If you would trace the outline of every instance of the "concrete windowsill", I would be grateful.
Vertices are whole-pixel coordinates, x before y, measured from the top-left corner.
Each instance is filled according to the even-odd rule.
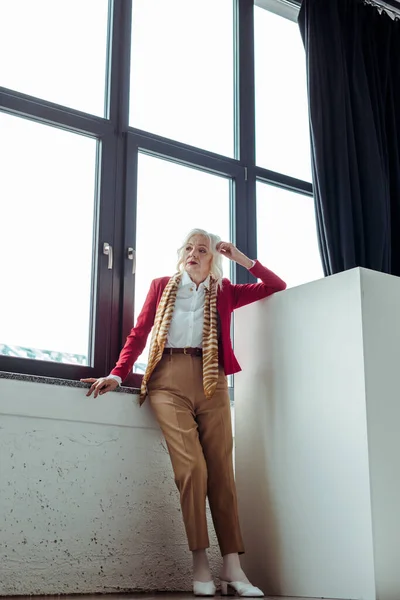
[[[41,383],[44,384],[84,389],[85,388],[89,388],[89,385],[76,380],[71,380],[24,374],[5,372],[0,371],[0,379],[8,379],[27,382]],[[136,395],[140,393],[140,390],[136,388],[122,386],[117,388],[114,392],[132,394]]]
[[[0,416],[17,417],[86,423],[110,426],[147,429],[159,429],[151,409],[149,401],[139,406],[139,391],[133,388],[123,387],[109,393],[94,398],[93,394],[89,397],[85,396],[89,385],[73,380],[66,380],[54,378],[5,372],[0,372]]]

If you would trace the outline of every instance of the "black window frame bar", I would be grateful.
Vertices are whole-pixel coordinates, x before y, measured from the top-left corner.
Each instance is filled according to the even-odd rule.
[[[312,183],[266,169],[260,167],[256,167],[255,174],[256,181],[261,181],[270,185],[296,192],[302,195],[313,197],[313,188]]]
[[[135,249],[137,206],[137,159],[139,150],[165,159],[227,177],[235,182],[232,200],[233,213],[231,219],[233,238],[238,247],[252,258],[256,258],[257,247],[256,200],[256,184],[257,180],[312,196],[312,184],[256,166],[255,157],[255,87],[254,64],[254,0],[234,0],[234,96],[235,158],[224,157],[143,131],[129,127],[129,108],[132,0],[110,0],[108,31],[108,60],[106,72],[107,83],[105,97],[107,119],[95,116],[0,87],[0,110],[97,138],[101,145],[100,213],[96,257],[99,266],[96,284],[98,305],[95,329],[94,368],[0,356],[0,370],[71,379],[87,376],[105,376],[114,364],[133,318],[133,294],[132,263],[126,256],[127,246]],[[112,271],[107,270],[106,258],[102,254],[103,241],[111,243],[114,250],[114,267]],[[237,265],[232,278],[238,283],[254,282],[254,277],[245,269]]]

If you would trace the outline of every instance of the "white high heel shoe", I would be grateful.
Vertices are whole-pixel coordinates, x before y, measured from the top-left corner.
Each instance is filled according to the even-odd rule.
[[[202,582],[194,581],[193,584],[193,592],[194,596],[198,596],[209,597],[214,596],[216,591],[216,587],[213,581],[206,582]]]
[[[264,593],[258,588],[249,583],[239,582],[227,582],[221,580],[221,596],[234,596],[254,598],[260,597],[264,597]]]

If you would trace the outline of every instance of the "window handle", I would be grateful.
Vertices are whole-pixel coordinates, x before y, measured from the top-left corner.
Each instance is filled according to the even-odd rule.
[[[105,242],[103,244],[103,254],[108,257],[108,269],[112,271],[113,265],[113,250],[112,246],[109,243]]]
[[[135,274],[136,268],[136,252],[132,247],[128,247],[127,252],[127,258],[132,261],[132,274]]]

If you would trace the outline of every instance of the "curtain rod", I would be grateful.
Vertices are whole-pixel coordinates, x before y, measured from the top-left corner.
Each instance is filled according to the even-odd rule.
[[[378,7],[381,7],[400,14],[400,2],[397,0],[370,0],[367,2]],[[302,3],[302,0],[278,0],[282,3],[291,5],[296,7],[300,7]]]
[[[392,16],[392,18],[400,19],[400,2],[396,0],[363,0],[364,3],[374,6],[379,10],[383,10]],[[300,8],[303,0],[277,0],[281,4],[285,4],[291,6],[295,8]]]
[[[375,7],[380,11],[385,11],[390,16],[394,19],[400,19],[400,3],[395,0],[363,0],[365,4],[368,4]]]
[[[376,3],[383,6],[400,13],[400,2],[397,0],[375,0]]]

